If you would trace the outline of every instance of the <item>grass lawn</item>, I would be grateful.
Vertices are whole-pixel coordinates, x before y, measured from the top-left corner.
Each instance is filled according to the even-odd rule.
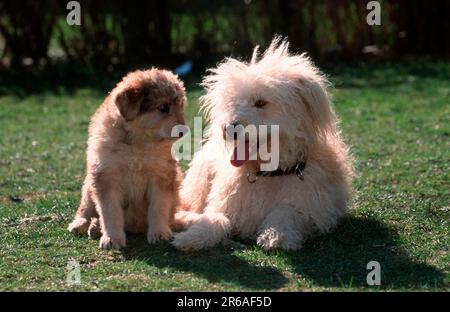
[[[328,70],[332,82],[335,108],[339,115],[346,140],[352,147],[358,175],[354,182],[354,191],[350,213],[332,233],[311,238],[301,251],[289,253],[266,253],[254,244],[218,247],[206,251],[186,254],[175,250],[167,241],[149,247],[144,236],[129,236],[128,247],[121,252],[99,250],[97,241],[73,235],[66,230],[78,204],[84,171],[88,119],[106,94],[95,86],[27,93],[7,91],[0,97],[0,290],[202,290],[274,290],[287,291],[310,290],[449,290],[450,168],[450,63],[417,63],[402,65],[334,66]],[[366,286],[367,264],[371,259],[381,263],[381,286]],[[81,264],[81,286],[66,285],[67,263],[72,258]],[[194,86],[188,88],[189,102],[187,113],[190,124],[198,111],[197,100],[202,90]]]

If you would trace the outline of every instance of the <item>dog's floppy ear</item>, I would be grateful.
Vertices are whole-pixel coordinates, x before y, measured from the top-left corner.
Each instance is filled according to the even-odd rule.
[[[329,132],[335,132],[336,118],[333,109],[332,109],[329,97],[323,84],[317,81],[308,79],[301,79],[299,83],[301,84],[300,93],[301,97],[306,106],[307,112],[311,119],[314,130],[320,135],[324,135]]]
[[[126,121],[131,121],[137,117],[139,113],[140,109],[140,105],[142,101],[143,95],[141,88],[133,87],[128,87],[118,93],[115,98],[115,103],[120,113]]]

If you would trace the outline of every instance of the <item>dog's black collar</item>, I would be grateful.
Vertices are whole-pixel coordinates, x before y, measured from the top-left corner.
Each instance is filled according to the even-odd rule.
[[[286,175],[296,174],[299,179],[303,181],[304,179],[303,170],[305,169],[306,165],[306,160],[298,163],[294,166],[283,170],[279,168],[277,170],[271,171],[259,171],[255,173],[249,173],[247,174],[247,178],[248,182],[252,183],[256,182],[258,176],[259,177],[270,177]]]

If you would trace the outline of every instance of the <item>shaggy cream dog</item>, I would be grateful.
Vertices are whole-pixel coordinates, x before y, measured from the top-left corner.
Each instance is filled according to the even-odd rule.
[[[171,156],[171,147],[176,138],[172,137],[172,130],[175,125],[184,124],[183,110],[185,102],[185,93],[183,83],[169,71],[154,68],[149,70],[131,72],[116,86],[91,118],[87,152],[87,172],[82,191],[81,202],[74,219],[68,228],[71,232],[80,233],[88,232],[90,237],[97,236],[101,230],[100,248],[104,249],[126,247],[126,238],[125,231],[146,234],[149,244],[161,239],[168,239],[172,237],[170,226],[178,199],[178,190],[182,175],[177,163]]]
[[[267,250],[279,249],[294,250],[301,248],[303,240],[314,231],[326,232],[335,226],[341,216],[345,213],[353,171],[346,145],[341,138],[336,119],[326,90],[327,82],[324,76],[304,54],[298,55],[288,53],[288,42],[276,39],[260,58],[256,47],[250,64],[230,58],[211,71],[202,83],[208,92],[202,99],[210,125],[208,139],[201,150],[194,156],[180,191],[181,206],[175,218],[178,225],[188,229],[175,235],[173,245],[180,250],[196,250],[214,246],[230,235],[256,239],[258,245]],[[279,163],[277,171],[261,172],[261,159],[248,160],[247,152],[244,161],[230,161],[230,145],[224,138],[229,124],[254,125],[279,125]]]

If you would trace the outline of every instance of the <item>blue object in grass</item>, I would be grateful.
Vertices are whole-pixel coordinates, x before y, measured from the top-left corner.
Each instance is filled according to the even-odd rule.
[[[186,61],[186,62],[179,66],[174,69],[174,71],[177,75],[181,76],[185,76],[189,74],[192,70],[193,66],[193,63],[190,61]]]

